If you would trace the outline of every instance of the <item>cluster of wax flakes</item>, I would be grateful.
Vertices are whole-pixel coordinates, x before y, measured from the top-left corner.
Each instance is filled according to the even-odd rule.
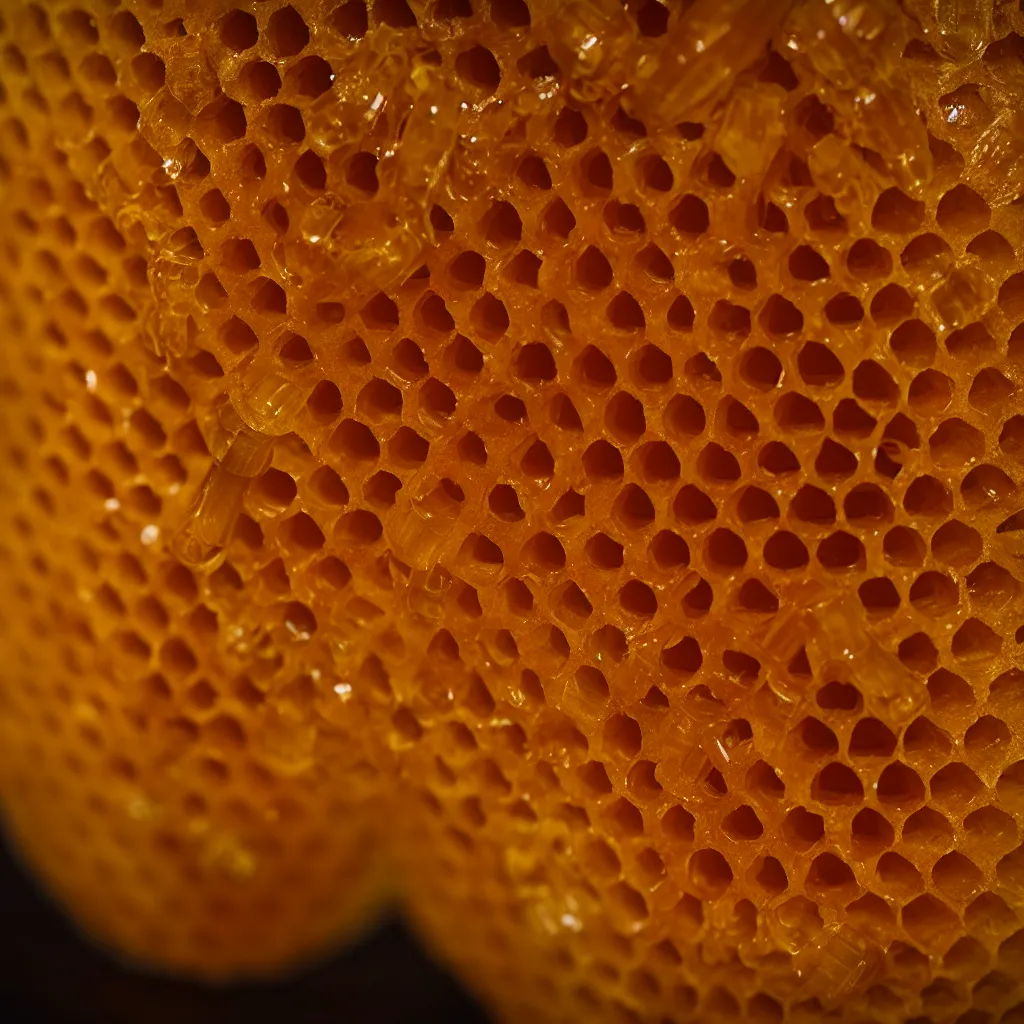
[[[566,1021],[821,1020],[978,1024],[1024,1021],[1024,514],[1024,15],[1016,3],[930,21],[928,3],[825,3],[412,0],[185,5],[159,0],[19,3],[0,14],[0,356],[0,786],[10,827],[50,885],[95,933],[133,956],[215,975],[282,964],[357,926],[391,874],[422,931],[509,1019]]]

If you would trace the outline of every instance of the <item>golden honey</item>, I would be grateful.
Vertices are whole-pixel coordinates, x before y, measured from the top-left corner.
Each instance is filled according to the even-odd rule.
[[[419,932],[501,1019],[557,1022],[816,1021],[1012,1024],[1024,1020],[1024,122],[1024,8],[1014,0],[576,0],[8,1],[0,12],[0,788],[8,829],[42,879],[98,941],[143,963],[216,978],[281,969],[359,931],[385,901],[399,900]]]

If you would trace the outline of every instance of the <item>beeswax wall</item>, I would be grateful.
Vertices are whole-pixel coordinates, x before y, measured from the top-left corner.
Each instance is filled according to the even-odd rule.
[[[796,0],[388,0],[227,2],[10,0],[0,15],[0,792],[11,832],[43,878],[94,936],[131,958],[215,977],[281,968],[360,928],[381,900],[400,898],[420,932],[504,1020],[569,1022],[810,1021],[1019,1024],[1024,1018],[1024,27],[1022,4]]]

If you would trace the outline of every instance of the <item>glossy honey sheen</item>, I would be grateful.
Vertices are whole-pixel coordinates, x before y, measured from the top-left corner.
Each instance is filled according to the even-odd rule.
[[[379,0],[372,2],[10,1],[0,11],[0,789],[10,833],[74,918],[107,946],[145,963],[212,977],[278,970],[357,933],[385,901],[399,899],[422,934],[503,1020],[560,1022],[815,1021],[1017,1024],[1024,1020],[1024,133],[1024,13],[1019,2],[840,0]]]

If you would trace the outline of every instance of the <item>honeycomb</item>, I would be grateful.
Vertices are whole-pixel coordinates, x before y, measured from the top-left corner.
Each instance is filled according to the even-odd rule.
[[[140,963],[217,978],[280,969],[357,934],[392,900],[501,1019],[557,1022],[814,1021],[1021,1024],[1024,1011],[1024,4],[896,0],[291,0],[5,0],[0,15],[0,653],[0,790],[9,832],[44,882],[95,939]]]

